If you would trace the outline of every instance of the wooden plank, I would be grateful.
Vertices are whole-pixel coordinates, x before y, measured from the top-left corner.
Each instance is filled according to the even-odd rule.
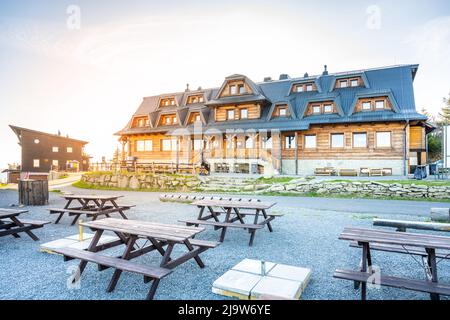
[[[202,240],[194,239],[190,239],[189,241],[191,245],[196,246],[211,248],[214,248],[221,244],[219,243],[221,242],[211,241]]]
[[[370,247],[371,250],[389,252],[402,254],[415,255],[425,257],[428,255],[425,250],[426,249],[420,248],[401,245],[376,244],[371,244]],[[450,259],[450,252],[446,251],[437,251],[436,257],[442,259]],[[350,243],[350,247],[362,249],[362,246],[355,242]]]
[[[18,215],[29,212],[27,211],[29,210],[19,209],[14,209],[0,208],[0,219],[2,216],[2,214],[16,214]]]
[[[381,275],[379,284],[383,286],[405,289],[415,291],[423,292],[440,294],[445,295],[450,295],[450,285],[441,283],[438,283],[420,280],[404,279],[396,277],[388,276]],[[371,274],[364,272],[355,271],[347,270],[336,270],[333,277],[336,278],[361,282],[368,282]]]
[[[124,197],[123,195],[115,195],[117,196],[111,195],[62,195],[63,198],[68,199],[73,199],[92,200],[107,200],[105,201],[111,200],[115,200]]]
[[[179,222],[181,222],[194,225],[206,225],[218,227],[223,228],[230,227],[234,228],[251,229],[261,229],[265,227],[263,225],[255,224],[244,224],[238,223],[218,222],[214,221],[196,220],[179,220]]]
[[[419,247],[450,250],[450,237],[421,234],[409,233],[390,231],[382,231],[374,229],[345,228],[338,239],[362,242],[371,242],[388,244],[407,245]]]
[[[131,220],[126,220],[110,218],[105,219],[88,222],[83,222],[82,225],[95,230],[107,230],[135,235],[144,237],[148,237],[178,242],[182,242],[205,230],[203,228],[189,227],[177,225],[160,224],[151,222]]]
[[[21,222],[26,225],[28,224],[29,225],[39,226],[43,226],[47,224],[51,224],[51,221],[46,221],[34,220],[24,219],[20,219]]]
[[[206,200],[201,200],[193,202],[192,205],[199,206],[210,206],[227,208],[250,209],[268,209],[272,207],[277,204],[275,202],[271,203],[267,202],[246,202],[238,201],[216,200],[210,200],[204,199]]]
[[[160,279],[170,274],[172,271],[164,268],[149,266],[144,265],[118,258],[107,256],[97,253],[88,251],[69,248],[58,248],[53,250],[56,253],[72,258],[78,259],[89,262],[95,263],[99,265],[106,266],[125,271],[134,273],[138,273],[150,277]]]

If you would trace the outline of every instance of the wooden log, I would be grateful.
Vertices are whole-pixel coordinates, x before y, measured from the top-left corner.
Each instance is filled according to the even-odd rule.
[[[430,222],[412,221],[392,220],[382,219],[373,219],[373,225],[376,226],[390,227],[394,227],[402,231],[406,231],[406,229],[429,230],[434,231],[441,231],[450,232],[450,224],[446,223],[436,223]]]
[[[37,206],[44,205],[48,204],[49,195],[48,180],[27,180],[20,180],[18,185],[19,197],[19,204],[29,206]]]
[[[439,221],[450,222],[450,209],[448,208],[431,208],[430,213],[432,222],[433,221]]]

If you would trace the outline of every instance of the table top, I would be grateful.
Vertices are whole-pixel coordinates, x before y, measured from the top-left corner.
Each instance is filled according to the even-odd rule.
[[[192,205],[199,206],[211,206],[229,208],[252,209],[268,209],[272,207],[277,204],[274,202],[258,202],[240,201],[218,200],[199,200],[192,203]]]
[[[182,242],[205,230],[204,228],[165,224],[144,221],[109,218],[87,222],[83,222],[80,224],[95,230],[106,230],[129,234],[141,237],[147,237],[176,242]]]
[[[10,209],[0,208],[0,219],[5,218],[16,216],[20,215],[20,214],[28,212],[28,210],[18,209]]]
[[[63,198],[68,199],[75,199],[94,200],[114,200],[123,197],[122,195],[84,195],[78,194],[80,195],[62,195]]]
[[[383,244],[400,245],[418,247],[436,249],[443,249],[450,250],[450,237],[446,236],[440,236],[425,234],[411,233],[392,231],[384,231],[376,229],[350,228],[345,228],[339,237],[342,240]]]

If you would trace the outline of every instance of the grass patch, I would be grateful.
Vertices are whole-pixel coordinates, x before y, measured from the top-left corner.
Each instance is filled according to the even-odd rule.
[[[378,216],[362,215],[356,215],[352,216],[353,219],[360,220],[372,220],[378,218]]]
[[[290,177],[278,177],[266,178],[262,177],[257,179],[256,178],[256,183],[259,184],[282,184],[287,183],[295,179],[296,178]]]
[[[57,194],[62,193],[62,191],[58,189],[54,189],[49,191],[53,193],[59,193]]]
[[[60,179],[65,179],[69,177],[69,175],[68,174],[65,174],[61,175],[57,178]]]

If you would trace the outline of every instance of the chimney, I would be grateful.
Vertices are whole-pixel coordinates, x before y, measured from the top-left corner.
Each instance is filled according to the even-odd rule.
[[[187,82],[185,92],[189,92],[190,91],[189,86],[189,85]]]
[[[310,75],[306,72],[304,75],[304,78],[308,78],[309,76]]]
[[[327,70],[327,65],[324,65],[324,68],[323,75],[328,75],[329,74]]]
[[[202,87],[200,85],[197,90],[200,91],[202,90]]]
[[[59,129],[57,135],[60,136],[61,136],[61,133]]]
[[[272,79],[271,77],[265,77],[263,81],[265,82],[269,82],[273,80]]]
[[[280,80],[285,80],[290,78],[288,74],[280,74],[279,79]]]

